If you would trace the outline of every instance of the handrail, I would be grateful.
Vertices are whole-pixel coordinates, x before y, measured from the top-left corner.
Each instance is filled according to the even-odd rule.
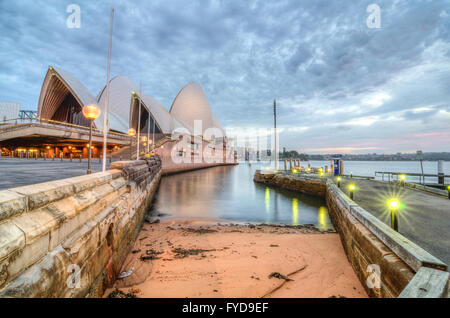
[[[89,127],[74,124],[63,122],[53,120],[38,118],[30,119],[30,122],[26,122],[6,125],[2,127],[0,124],[0,131],[10,131],[15,130],[21,127],[27,126],[38,125],[46,125],[54,127],[61,128],[61,126],[90,131],[89,130]],[[109,131],[108,134],[124,137],[128,139],[131,138],[127,134],[116,132]],[[103,134],[103,130],[98,129],[93,127],[93,132]],[[14,120],[8,120],[2,122],[12,121],[16,121]]]
[[[428,174],[414,173],[396,172],[381,171],[377,171],[376,170],[375,175],[382,174],[400,175],[411,176],[418,176],[433,177],[437,177],[440,175],[436,174]],[[444,177],[450,177],[450,175],[444,175]]]

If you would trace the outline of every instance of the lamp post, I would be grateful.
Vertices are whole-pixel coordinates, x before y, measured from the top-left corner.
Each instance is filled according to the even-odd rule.
[[[356,188],[354,184],[350,184],[348,187],[350,196],[350,199],[353,200],[354,194],[354,192],[355,188]]]
[[[450,185],[448,185],[447,187],[448,195],[449,200],[450,198]]]
[[[396,199],[390,199],[388,203],[390,211],[391,217],[391,228],[396,231],[398,231],[398,211],[400,206],[400,202]]]
[[[401,182],[401,186],[404,187],[405,186],[405,182],[406,176],[405,175],[401,175],[400,178]]]
[[[144,147],[147,147],[147,137],[146,136],[142,136],[141,139],[142,142]],[[145,151],[146,150],[142,151],[145,152]]]
[[[136,134],[136,130],[134,128],[130,128],[128,131],[128,135],[131,137],[134,137]],[[130,142],[130,160],[132,160],[132,143],[133,139],[131,139]],[[137,155],[138,157],[138,154]]]
[[[91,105],[87,105],[82,108],[82,112],[85,118],[87,118],[90,122],[89,142],[88,155],[88,167],[87,174],[91,174],[91,162],[92,142],[92,134],[93,120],[94,120],[100,116],[101,112],[100,108],[97,105],[93,104],[89,104]]]
[[[337,177],[337,180],[338,184],[337,182],[338,188],[340,188],[341,182],[341,177]]]

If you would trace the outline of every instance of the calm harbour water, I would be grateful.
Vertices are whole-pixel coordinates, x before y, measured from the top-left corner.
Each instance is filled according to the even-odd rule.
[[[167,213],[172,217],[193,218],[222,219],[237,222],[243,222],[296,225],[301,224],[313,224],[322,230],[333,228],[324,199],[322,199],[285,190],[277,189],[254,183],[253,178],[255,170],[267,165],[267,163],[254,163],[250,166],[246,163],[242,163],[236,166],[215,167],[163,177],[152,212]]]
[[[250,165],[244,162],[236,166],[218,167],[183,173],[163,178],[155,203],[152,209],[159,213],[166,213],[173,217],[194,218],[218,218],[238,222],[266,223],[277,224],[313,224],[319,228],[324,229],[332,228],[325,201],[319,198],[253,183],[253,176],[256,169],[263,169],[271,164],[267,162],[254,162]],[[355,175],[373,177],[376,171],[421,173],[420,163],[411,161],[344,161],[344,171],[346,175],[351,172]],[[437,174],[437,162],[423,162],[424,173]],[[311,167],[317,167],[330,166],[330,161],[311,161]],[[444,172],[450,176],[450,162],[444,162]],[[426,178],[430,182],[436,182],[436,178]],[[308,162],[302,162],[302,166],[306,166]],[[281,168],[284,162],[279,162]],[[414,178],[408,179],[415,182]]]

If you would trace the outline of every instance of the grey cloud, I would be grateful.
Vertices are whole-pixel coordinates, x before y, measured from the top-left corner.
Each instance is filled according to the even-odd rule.
[[[437,117],[426,113],[413,113],[411,109],[445,104],[449,101],[450,67],[449,43],[450,37],[450,5],[448,1],[377,1],[382,11],[382,29],[366,28],[366,6],[374,1],[352,1],[344,2],[319,0],[239,1],[186,1],[182,0],[160,1],[77,1],[82,11],[82,29],[69,29],[65,26],[66,6],[73,1],[0,1],[0,100],[18,101],[30,108],[36,108],[41,83],[48,65],[59,66],[76,76],[96,95],[106,80],[106,59],[110,8],[115,7],[114,33],[112,56],[112,75],[125,74],[137,82],[142,81],[143,90],[169,108],[174,97],[183,86],[191,81],[197,81],[203,86],[213,110],[224,126],[241,126],[269,127],[272,123],[272,102],[275,97],[279,102],[279,125],[287,127],[310,127],[307,131],[284,133],[280,139],[288,148],[305,147],[309,144],[344,144],[363,140],[374,143],[411,131],[410,122],[428,118],[413,128],[418,132],[445,126],[432,121]],[[340,125],[357,117],[372,116],[388,116],[399,111],[406,111],[394,130],[379,123],[366,127]],[[361,97],[379,91],[386,91],[392,97],[377,108],[361,104]],[[435,71],[414,77],[412,68],[433,63]],[[426,50],[441,43],[443,50],[425,54]]]

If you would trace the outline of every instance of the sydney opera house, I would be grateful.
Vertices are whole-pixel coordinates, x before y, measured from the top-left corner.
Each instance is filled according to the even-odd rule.
[[[212,158],[219,156],[223,159],[232,155],[224,130],[211,110],[206,95],[198,83],[190,83],[180,90],[168,111],[155,99],[144,93],[140,93],[139,88],[132,80],[120,74],[110,80],[108,106],[108,157],[132,158],[137,156],[137,142],[140,146],[139,157],[154,152],[164,156],[170,156],[174,151],[180,158],[194,158],[209,148],[208,155]],[[104,113],[107,92],[106,85],[96,97],[77,79],[64,70],[50,66],[45,76],[39,97],[37,117],[14,125],[5,123],[0,126],[0,144],[3,156],[22,156],[41,157],[86,158],[88,153],[88,134],[89,120],[83,116],[82,106],[96,103],[103,113],[93,123],[93,156],[98,157],[102,154]],[[136,136],[130,137],[128,133],[130,127],[139,132],[139,141]],[[198,124],[201,120],[201,128],[197,130]],[[181,139],[187,141],[182,144]]]

